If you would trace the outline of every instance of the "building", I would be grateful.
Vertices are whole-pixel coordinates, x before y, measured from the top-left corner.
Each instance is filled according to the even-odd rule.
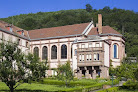
[[[47,72],[49,76],[52,75],[56,75],[56,72],[52,69],[56,68],[60,64],[64,64],[65,62],[70,61],[72,69],[73,69],[74,73],[78,78],[82,78],[83,75],[87,78],[91,78],[95,79],[97,77],[95,76],[100,76],[102,78],[106,78],[109,76],[109,72],[110,60],[114,61],[112,63],[114,67],[118,66],[125,55],[125,42],[123,36],[118,32],[112,28],[108,26],[102,26],[102,15],[98,13],[98,24],[96,28],[94,25],[92,20],[90,23],[86,23],[70,25],[57,27],[47,28],[32,30],[27,31],[19,28],[13,25],[11,25],[2,21],[0,21],[0,36],[2,40],[7,41],[11,40],[14,42],[18,42],[20,47],[23,52],[27,54],[29,52],[37,54],[40,57],[41,61],[48,59],[48,63],[50,68],[51,69]]]

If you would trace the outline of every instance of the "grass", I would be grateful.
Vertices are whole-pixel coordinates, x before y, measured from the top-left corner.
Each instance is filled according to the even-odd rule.
[[[66,88],[65,86],[54,85],[42,84],[35,83],[27,84],[29,83],[25,83],[21,85],[16,88],[16,90],[23,90],[21,89],[30,90],[37,90],[50,91],[60,91],[64,89],[65,90],[69,89],[71,88]],[[0,83],[0,90],[9,90],[9,89],[6,85],[5,83],[1,82]],[[74,88],[79,88],[82,86],[77,86]],[[74,87],[70,87],[72,88]]]
[[[81,89],[85,87],[86,88],[90,86],[93,86],[99,84],[110,83],[110,81],[106,82],[104,81],[106,80],[100,79],[93,80],[91,79],[85,79],[73,81],[71,81],[71,85],[73,86],[69,87],[65,87],[64,82],[53,79],[44,79],[43,82],[35,82],[30,84],[26,83],[23,84],[17,87],[16,90],[22,90],[24,91],[25,90],[28,90],[33,92],[34,91],[40,92],[40,90],[43,91],[50,91],[50,92],[54,91],[52,92],[57,91],[66,91],[78,89]],[[6,85],[5,83],[1,82],[0,83],[0,90],[3,91],[1,90],[6,90],[8,91],[9,89]],[[18,91],[20,92],[22,91],[20,91]]]

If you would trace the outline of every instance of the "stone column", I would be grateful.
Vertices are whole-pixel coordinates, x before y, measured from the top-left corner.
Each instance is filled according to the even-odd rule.
[[[51,60],[51,50],[50,46],[50,42],[49,40],[48,47],[48,60],[49,68],[51,68],[50,62]]]
[[[91,77],[92,79],[91,74],[89,74],[89,70],[86,70],[85,75],[86,80],[87,79],[91,79]]]
[[[96,73],[96,69],[95,71],[94,67],[92,67],[93,73],[92,72],[93,79],[96,79],[96,75],[97,77]]]
[[[100,78],[108,78],[109,76],[108,70],[110,70],[106,67],[102,66],[100,66],[101,71],[100,76]]]
[[[82,70],[80,70],[79,66],[77,69],[77,77],[78,79],[82,79]]]
[[[61,52],[61,49],[59,41],[59,38],[58,40],[57,49],[57,53],[58,65],[60,64],[61,54],[60,56]]]
[[[71,58],[71,52],[70,43],[70,39],[68,37],[68,41],[67,52],[67,58],[69,62]]]

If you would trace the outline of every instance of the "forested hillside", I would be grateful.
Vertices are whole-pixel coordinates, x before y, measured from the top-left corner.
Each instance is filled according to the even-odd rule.
[[[1,20],[5,21],[12,24],[12,23],[17,26],[24,29],[28,30],[35,29],[53,27],[67,25],[90,22],[92,19],[96,25],[97,21],[98,14],[102,14],[103,16],[103,26],[108,25],[112,27],[116,30],[123,34],[126,40],[126,48],[127,56],[137,56],[138,58],[138,13],[136,13],[132,11],[120,9],[114,8],[115,9],[110,9],[110,7],[104,7],[104,8],[99,10],[93,9],[90,10],[90,11],[86,9],[70,10],[65,10],[54,12],[39,12],[35,14],[29,13],[31,14],[23,14],[11,17],[0,19]]]

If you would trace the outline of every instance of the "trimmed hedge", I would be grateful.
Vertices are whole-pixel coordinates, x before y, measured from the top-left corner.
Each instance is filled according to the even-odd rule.
[[[119,89],[119,87],[113,87],[111,88],[98,91],[96,92],[117,92]]]
[[[126,84],[125,82],[121,88],[122,89],[134,90],[138,90],[138,82],[134,82],[130,80],[131,81],[127,81]]]

